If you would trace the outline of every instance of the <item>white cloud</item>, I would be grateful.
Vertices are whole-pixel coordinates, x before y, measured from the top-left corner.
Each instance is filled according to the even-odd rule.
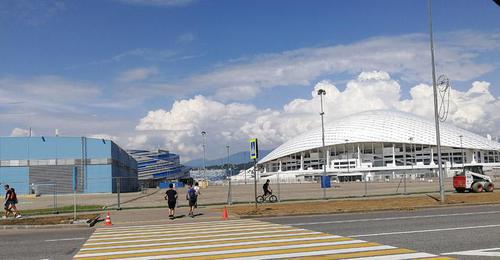
[[[177,38],[177,43],[182,44],[186,44],[190,43],[194,41],[195,37],[193,33],[186,33],[179,35]]]
[[[313,82],[330,75],[342,73],[357,74],[363,71],[382,70],[411,83],[430,81],[430,57],[427,34],[408,34],[399,36],[371,38],[347,45],[341,45],[299,49],[238,60],[220,67],[211,72],[189,78],[183,84],[190,87],[194,91],[201,89],[212,89],[216,92],[237,92],[241,86],[253,87],[257,93],[263,88],[294,85],[309,86]],[[445,73],[455,81],[471,80],[491,71],[495,68],[492,64],[475,59],[480,53],[500,48],[497,44],[490,44],[498,41],[500,34],[465,31],[441,34],[444,40],[436,42],[437,69],[439,74]],[[228,95],[219,95],[214,96],[224,98]],[[249,95],[250,100],[255,96]]]
[[[412,88],[408,99],[402,99],[400,84],[383,71],[361,72],[356,78],[347,82],[346,88],[342,91],[329,81],[321,81],[315,85],[309,99],[295,99],[286,104],[281,110],[262,109],[240,103],[224,103],[201,96],[197,96],[192,99],[176,101],[170,110],[161,109],[149,112],[137,125],[138,135],[130,140],[133,145],[154,147],[159,144],[190,158],[201,156],[201,138],[200,131],[204,130],[208,132],[208,158],[214,158],[223,155],[223,147],[227,144],[243,150],[249,137],[257,137],[263,148],[272,148],[301,133],[320,126],[318,89],[323,89],[328,93],[324,97],[326,123],[331,122],[338,118],[359,112],[379,109],[400,110],[431,118],[433,114],[432,105],[432,88],[424,84],[419,84]],[[488,82],[474,82],[471,88],[465,91],[452,90],[450,112],[448,122],[484,135],[488,133],[500,137],[500,115],[496,112],[500,110],[500,99],[491,95]]]
[[[194,2],[194,0],[114,0],[116,1],[128,4],[137,5],[151,6],[164,7],[185,6]]]
[[[158,69],[155,67],[145,67],[143,68],[137,68],[125,71],[121,73],[120,74],[117,78],[118,81],[123,82],[131,82],[135,81],[144,80],[154,75],[158,74]]]
[[[10,136],[15,137],[26,137],[30,135],[30,131],[29,129],[15,128],[14,128],[11,133]],[[33,135],[33,132],[32,133]]]

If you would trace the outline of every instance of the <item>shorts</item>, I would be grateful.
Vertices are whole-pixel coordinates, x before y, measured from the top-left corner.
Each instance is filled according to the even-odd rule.
[[[195,207],[197,204],[197,200],[189,200],[189,206],[191,207]]]
[[[176,201],[168,201],[168,208],[173,210],[174,208],[175,210],[176,205]]]
[[[16,202],[13,200],[7,200],[4,205],[4,208],[7,209],[11,206],[15,206]]]

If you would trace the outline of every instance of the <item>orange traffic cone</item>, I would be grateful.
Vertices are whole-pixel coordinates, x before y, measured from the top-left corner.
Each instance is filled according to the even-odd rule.
[[[228,211],[226,207],[226,205],[223,210],[222,218],[223,220],[227,220],[228,218]]]
[[[105,221],[105,226],[112,226],[111,217],[110,219],[110,214],[108,211],[107,214]]]

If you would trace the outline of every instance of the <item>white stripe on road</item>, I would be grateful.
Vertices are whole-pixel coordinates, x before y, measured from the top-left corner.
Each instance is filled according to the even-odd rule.
[[[397,247],[389,246],[383,246],[378,246],[355,248],[341,249],[329,250],[315,251],[295,253],[281,254],[268,255],[248,257],[244,258],[243,257],[233,258],[234,259],[267,259],[288,258],[296,256],[298,257],[313,256],[332,254],[361,252],[370,251],[383,250],[394,249]],[[161,256],[152,256],[132,258],[124,258],[127,259],[145,260],[152,259],[163,259],[174,258],[203,256],[210,255],[221,255],[225,254],[242,253],[255,252],[262,251],[258,248],[251,248],[253,249],[229,250],[225,251],[209,252],[191,253],[175,255]],[[268,250],[276,249],[305,248],[303,247],[296,247],[284,246],[282,247],[276,247]]]
[[[165,231],[161,232],[145,232],[140,235],[118,235],[110,237],[93,238],[93,236],[87,241],[96,241],[119,240],[131,238],[137,238],[160,237],[172,237],[176,233],[167,233]],[[221,233],[225,233],[233,231],[243,231],[266,230],[282,230],[286,229],[292,231],[294,230],[290,227],[284,226],[277,226],[275,227],[269,227],[249,228],[241,229],[239,228],[230,230],[228,229],[224,230],[208,231],[196,232],[196,234],[208,234]],[[193,233],[193,229],[188,231],[184,231],[184,233]]]
[[[209,245],[193,246],[162,248],[149,249],[135,250],[112,252],[92,253],[84,254],[78,254],[77,257],[93,257],[102,256],[119,255],[128,254],[147,253],[158,252],[177,251],[181,250],[202,249],[222,247],[239,246],[255,245],[273,243],[295,242],[304,241],[310,241],[319,240],[341,238],[338,236],[324,236],[320,237],[310,237],[300,238],[284,239],[280,239],[265,241],[240,242],[238,243],[216,244]],[[356,244],[363,243],[366,241],[360,240],[349,240],[345,241],[328,242],[307,244],[293,245],[289,246],[301,246],[297,248],[302,248],[302,246],[308,247],[328,245],[339,245]],[[272,248],[267,250],[273,250],[281,246],[275,247],[262,247],[256,249],[266,250],[266,248]],[[212,252],[206,252],[209,253],[214,253]]]
[[[102,228],[96,231],[94,234],[101,235],[113,234],[121,232],[134,232],[155,230],[170,229],[170,230],[189,229],[198,228],[213,227],[213,223],[209,224],[191,225],[178,224],[162,225],[155,225],[151,226],[147,225],[141,226],[136,226],[128,228],[120,227],[121,228],[116,230],[112,227],[108,228]],[[222,227],[241,226],[248,225],[261,225],[276,224],[274,223],[255,221],[250,221],[248,222],[241,222],[221,223],[216,226]],[[192,223],[185,223],[188,224],[194,224]]]
[[[87,238],[64,238],[62,239],[53,239],[45,240],[45,242],[50,242],[65,241],[81,240],[85,240]]]
[[[202,221],[204,222],[184,223],[163,224],[149,225],[146,226],[150,227],[164,227],[169,226],[173,227],[178,226],[191,226],[195,227],[200,225],[204,225],[211,224],[215,223],[217,221]],[[111,231],[126,229],[137,228],[144,228],[144,225],[138,225],[136,226],[127,226],[117,227],[115,226],[107,228],[107,227],[100,229],[100,232]],[[249,223],[247,222],[264,223],[260,221],[259,221],[245,219],[241,220],[228,220],[223,222],[229,224],[238,223]],[[223,223],[217,223],[219,224],[217,225],[221,224]]]
[[[265,234],[276,233],[295,232],[287,235],[295,234],[299,235],[304,234],[319,234],[322,232],[309,232],[309,230],[303,229],[286,229],[282,230],[266,230],[253,232],[249,232],[224,234],[218,234],[199,236],[177,237],[171,238],[168,234],[160,236],[165,236],[165,238],[150,239],[136,240],[138,239],[121,241],[107,242],[85,243],[84,247],[85,246],[96,245],[115,244],[126,243],[134,242],[132,243],[141,242],[148,242],[159,241],[170,240],[168,241],[177,240],[182,240],[197,239],[202,238],[225,237],[238,235],[238,236],[246,235]],[[230,238],[223,238],[224,240]],[[240,237],[237,239],[241,239]]]
[[[352,259],[361,260],[398,260],[415,259],[419,258],[436,257],[436,255],[425,253],[410,253],[406,254],[388,255],[380,256],[366,257],[358,258],[354,258]]]
[[[485,256],[496,257],[500,257],[500,252],[489,252],[492,251],[500,251],[500,248],[488,248],[486,249],[478,249],[474,250],[462,251],[448,253],[444,253],[441,255],[457,255],[476,256]]]
[[[500,223],[496,225],[491,225],[473,226],[463,227],[451,228],[433,229],[423,230],[403,231],[393,232],[381,233],[367,234],[351,235],[347,237],[354,237],[352,238],[360,237],[381,236],[392,235],[409,234],[418,233],[437,232],[444,231],[463,230],[472,229],[483,228],[500,227]]]
[[[316,225],[329,224],[347,223],[364,222],[381,221],[390,220],[403,220],[408,219],[431,218],[437,217],[460,216],[465,216],[469,215],[476,216],[479,214],[476,212],[471,212],[469,213],[459,213],[447,214],[429,215],[417,216],[395,217],[378,218],[362,219],[343,220],[333,221],[313,222],[295,223],[287,224],[285,225],[294,226]],[[500,211],[488,211],[486,212],[481,212],[481,215],[490,214],[495,214],[500,213]]]
[[[288,237],[308,235],[314,235],[323,234],[320,232],[308,232],[306,233],[282,234],[275,235],[257,236],[238,237],[234,238],[221,238],[217,239],[199,240],[195,240],[193,243],[193,240],[172,242],[171,240],[165,241],[165,243],[138,244],[137,241],[130,241],[134,243],[133,245],[113,246],[104,247],[82,248],[81,251],[101,250],[106,249],[130,248],[136,247],[153,246],[170,245],[181,244],[204,243],[208,242],[227,241],[263,238],[284,237]],[[95,243],[100,245],[100,243]],[[339,237],[341,236],[336,236]]]

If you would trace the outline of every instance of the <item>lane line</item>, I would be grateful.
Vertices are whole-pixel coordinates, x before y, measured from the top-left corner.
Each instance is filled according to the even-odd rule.
[[[97,245],[118,244],[129,243],[144,242],[163,241],[167,240],[172,241],[172,240],[176,241],[183,240],[192,241],[193,239],[206,238],[219,237],[232,238],[236,236],[236,238],[241,238],[241,236],[249,235],[262,234],[283,233],[288,232],[288,235],[295,234],[321,234],[322,232],[311,231],[304,229],[285,229],[283,230],[271,230],[267,231],[267,230],[252,232],[246,232],[240,233],[236,232],[228,234],[218,234],[199,236],[180,237],[176,237],[172,238],[167,235],[163,238],[135,240],[131,240],[127,239],[122,241],[107,242],[85,243],[84,247],[89,246]]]
[[[223,257],[226,259],[273,259],[306,256],[322,255],[331,254],[347,253],[380,250],[393,249],[396,247],[381,245],[379,246],[375,246],[348,248],[343,249],[321,250],[317,250],[306,252],[287,253],[255,256],[249,256],[245,257],[239,256],[229,256],[233,258]],[[189,253],[185,254],[174,255],[160,256],[151,256],[131,258],[122,258],[125,259],[147,260],[150,259],[165,259],[178,258],[203,257],[208,256],[204,253]],[[214,252],[210,255],[217,256],[229,254],[248,253],[257,252],[262,251],[258,248],[254,249],[248,250],[233,250]],[[289,249],[304,248],[302,247],[297,247],[293,248],[278,248],[281,249]],[[216,257],[210,257],[211,260]]]
[[[374,256],[370,257],[354,258],[357,260],[398,260],[415,259],[420,258],[435,257],[437,256],[432,254],[426,253],[411,253],[407,254],[390,255],[382,256]]]
[[[165,243],[161,243],[141,244],[136,243],[129,245],[123,245],[103,247],[83,248],[82,247],[81,251],[87,251],[118,248],[128,248],[148,246],[168,245],[189,244],[200,244],[210,242],[232,241],[239,240],[243,240],[260,239],[269,238],[284,237],[288,237],[305,236],[303,237],[314,235],[322,235],[322,232],[307,232],[309,233],[286,234],[271,235],[261,236],[235,237],[237,238],[223,238],[217,239],[199,240],[181,241],[173,242],[170,240],[165,240]],[[263,241],[270,241],[268,240],[260,240]],[[339,237],[341,236],[336,236]]]
[[[50,242],[65,241],[81,240],[85,240],[87,238],[63,238],[61,239],[53,239],[45,240],[45,242]]]
[[[418,216],[396,217],[374,218],[366,219],[362,219],[342,220],[334,221],[312,222],[294,223],[288,224],[284,225],[295,226],[316,225],[345,223],[366,222],[376,221],[395,220],[414,219],[427,218],[443,217],[454,216],[466,216],[470,215],[473,216],[477,216],[478,212],[471,212],[469,213],[458,213],[448,214],[426,215]],[[500,213],[500,211],[489,211],[487,212],[481,212],[481,215],[488,214],[495,214]]]
[[[496,227],[500,227],[500,223],[496,225],[490,225],[474,226],[462,227],[452,228],[432,229],[423,230],[403,231],[393,232],[379,233],[369,234],[349,235],[348,237],[356,238],[359,237],[381,236],[394,235],[408,234],[419,233],[438,232],[443,231],[464,230],[470,229],[487,228]]]
[[[500,257],[500,252],[489,252],[492,251],[500,251],[500,246],[499,248],[495,248],[479,249],[473,250],[461,251],[446,253],[441,254],[444,255],[458,255],[477,256],[483,256]]]
[[[272,241],[256,241],[252,242],[230,243],[219,244],[205,245],[194,246],[172,247],[160,247],[156,248],[135,250],[119,251],[114,251],[94,253],[86,253],[82,254],[78,253],[75,257],[84,257],[107,256],[129,254],[146,253],[176,251],[199,249],[219,248],[224,247],[247,246],[254,245],[258,245],[272,243],[282,243],[299,242],[319,240],[325,240],[342,238],[339,236],[335,236],[331,236],[315,237],[304,238],[284,239],[279,239]],[[324,242],[320,243],[300,244],[302,246],[310,247],[314,245],[318,245],[322,244],[329,245],[334,245],[355,244],[364,243],[367,241],[359,240],[348,240],[346,241]],[[264,248],[270,248],[268,247],[261,247]],[[269,247],[272,248],[277,248],[275,247]]]
[[[308,256],[297,258],[297,260],[310,260],[308,259],[315,260],[325,260],[344,259],[357,258],[361,257],[376,256],[389,255],[409,253],[414,253],[417,251],[401,248],[397,248],[395,249],[380,250],[348,253],[343,253],[331,255]]]

